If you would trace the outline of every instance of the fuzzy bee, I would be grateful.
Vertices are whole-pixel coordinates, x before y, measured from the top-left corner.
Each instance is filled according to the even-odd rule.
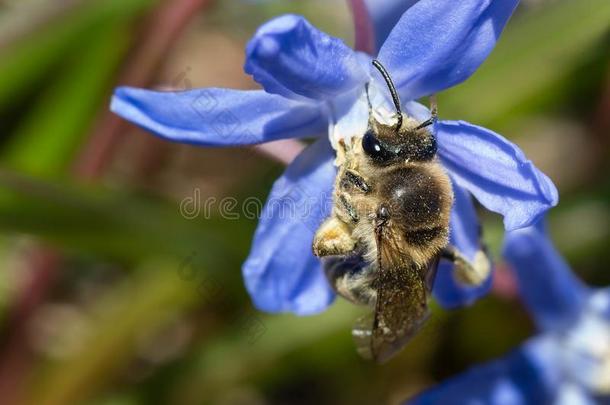
[[[367,132],[360,138],[339,142],[337,157],[339,168],[335,184],[333,213],[317,230],[313,243],[314,254],[324,259],[325,272],[336,292],[353,303],[367,305],[373,309],[372,316],[360,319],[352,330],[358,350],[364,356],[383,363],[400,350],[419,329],[429,315],[427,303],[440,259],[452,260],[461,281],[470,284],[480,283],[489,272],[489,261],[481,249],[471,264],[455,247],[449,245],[449,221],[453,198],[450,180],[436,157],[437,147],[435,136],[430,130],[436,119],[436,106],[432,105],[432,117],[422,123],[402,113],[399,97],[389,75],[383,66],[376,60],[372,63],[380,72],[389,88],[396,111],[395,124],[383,123],[376,119],[369,97],[369,120]]]

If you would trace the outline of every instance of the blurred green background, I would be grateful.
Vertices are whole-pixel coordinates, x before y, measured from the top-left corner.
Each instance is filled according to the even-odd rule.
[[[501,355],[533,332],[532,324],[519,304],[511,274],[499,260],[492,294],[469,308],[447,312],[434,305],[434,316],[419,336],[396,359],[381,367],[360,359],[353,348],[349,330],[358,310],[339,300],[324,314],[306,318],[258,313],[252,306],[241,281],[240,266],[247,254],[256,221],[239,214],[238,219],[220,218],[217,209],[190,219],[181,214],[180,206],[200,193],[200,198],[235,198],[238,204],[252,197],[263,199],[283,167],[250,148],[212,150],[165,143],[118,119],[107,111],[112,88],[118,84],[170,89],[212,86],[249,89],[257,86],[242,70],[244,45],[257,26],[271,17],[286,12],[302,13],[320,28],[353,43],[350,12],[344,1],[130,0],[0,0],[0,332],[0,404],[322,404],[395,403],[473,364]],[[491,57],[469,81],[438,96],[441,117],[464,119],[495,130],[518,143],[529,157],[557,183],[562,201],[548,218],[553,237],[572,266],[589,284],[610,285],[610,174],[610,2],[606,0],[524,0]],[[497,257],[502,239],[502,225],[495,215],[483,214],[485,237]]]

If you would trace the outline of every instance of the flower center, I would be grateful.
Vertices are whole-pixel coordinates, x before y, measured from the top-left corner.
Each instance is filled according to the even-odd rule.
[[[347,145],[351,145],[353,139],[361,139],[367,131],[371,113],[378,123],[390,126],[395,125],[397,121],[396,111],[385,83],[380,83],[375,80],[370,80],[368,84],[368,95],[365,85],[350,92],[342,94],[329,102],[328,107],[330,111],[329,130],[330,145],[337,151],[337,146],[341,140]],[[430,110],[422,105],[412,101],[402,101],[403,113],[419,122],[423,122],[431,116]]]

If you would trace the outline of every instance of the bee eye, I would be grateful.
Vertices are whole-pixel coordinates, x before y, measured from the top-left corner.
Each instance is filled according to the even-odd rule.
[[[396,158],[398,156],[396,154],[384,147],[384,146],[371,131],[367,131],[362,139],[362,147],[365,153],[374,161],[378,163],[383,163],[388,162]]]

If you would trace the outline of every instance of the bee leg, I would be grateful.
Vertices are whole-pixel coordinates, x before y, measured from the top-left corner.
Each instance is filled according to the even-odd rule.
[[[445,247],[441,253],[441,258],[451,261],[455,267],[455,275],[457,280],[465,285],[474,286],[481,285],[489,276],[491,269],[491,262],[484,250],[480,250],[475,254],[474,259],[470,261],[456,248],[452,245]]]
[[[338,200],[339,204],[336,208],[335,212],[338,217],[340,221],[349,221],[353,223],[357,223],[359,221],[359,217],[358,213],[350,201],[349,195],[343,193],[338,196]]]
[[[367,100],[369,117],[373,116],[372,115],[373,109],[372,103],[370,98],[369,87],[370,87],[368,81],[365,85],[365,92]]]
[[[377,292],[372,286],[374,278],[374,273],[371,265],[365,263],[361,257],[357,255],[353,255],[346,257],[341,257],[337,256],[324,258],[324,267],[326,275],[332,287],[339,295],[353,303],[360,305],[365,305],[370,307],[374,307],[377,296]]]
[[[343,190],[349,190],[355,188],[365,194],[368,194],[371,190],[371,188],[364,178],[356,172],[352,170],[346,170],[343,176],[342,176],[340,185]]]
[[[438,113],[437,100],[435,95],[432,95],[428,98],[430,98],[430,107],[431,117],[429,118],[418,126],[417,129],[423,128],[429,126],[433,124],[437,121],[438,117]]]
[[[315,255],[319,257],[341,255],[346,255],[350,253],[355,249],[356,241],[352,236],[351,231],[346,223],[334,216],[332,216],[324,221],[315,234],[313,244],[313,251]]]

